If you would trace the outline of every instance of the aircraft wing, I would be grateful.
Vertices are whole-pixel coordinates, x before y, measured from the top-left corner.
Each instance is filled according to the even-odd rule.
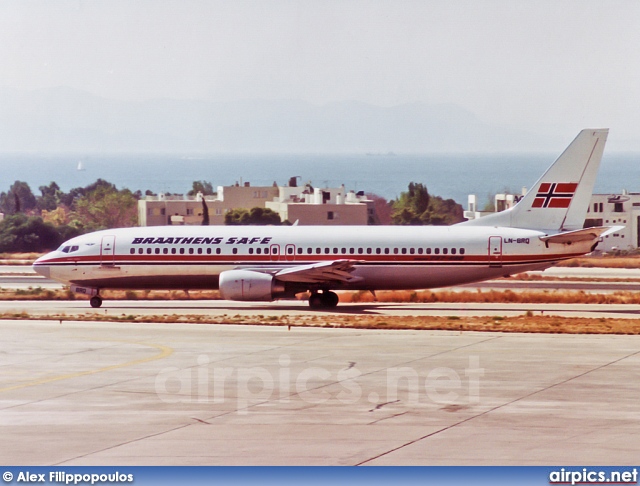
[[[594,227],[571,231],[540,237],[542,241],[550,243],[558,243],[563,244],[584,241],[591,241],[624,228],[624,226],[615,226],[611,227]]]
[[[274,277],[283,282],[316,283],[343,282],[353,282],[360,279],[351,275],[357,262],[353,260],[336,260],[334,261],[291,267],[277,272]]]

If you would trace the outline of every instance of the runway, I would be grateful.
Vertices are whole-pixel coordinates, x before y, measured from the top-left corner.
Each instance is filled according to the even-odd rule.
[[[635,465],[640,449],[639,391],[640,337],[360,330],[212,325],[0,321],[0,422],[3,432],[0,455],[5,464],[56,465],[189,465],[231,464],[450,465],[476,464]]]

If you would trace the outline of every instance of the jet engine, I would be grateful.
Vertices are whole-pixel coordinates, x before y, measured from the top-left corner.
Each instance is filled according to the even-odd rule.
[[[255,271],[247,270],[229,270],[221,273],[219,277],[219,289],[223,298],[227,300],[244,301],[272,301],[280,295],[284,295],[285,289],[284,284],[276,281],[272,275]]]

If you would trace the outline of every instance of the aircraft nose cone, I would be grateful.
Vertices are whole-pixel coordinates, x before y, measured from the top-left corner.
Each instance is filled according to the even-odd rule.
[[[45,257],[40,257],[33,263],[32,268],[35,272],[41,275],[46,278],[50,278],[50,268],[45,262]]]

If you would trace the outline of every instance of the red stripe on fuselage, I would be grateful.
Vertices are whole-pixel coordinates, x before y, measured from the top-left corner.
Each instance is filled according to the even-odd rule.
[[[353,254],[355,255],[296,255],[295,259],[282,258],[277,260],[265,259],[264,256],[248,255],[116,255],[114,259],[109,258],[109,264],[114,262],[120,265],[145,263],[154,265],[183,263],[184,264],[259,264],[263,265],[276,264],[287,264],[291,265],[340,260],[350,260],[364,263],[417,263],[489,263],[489,258],[488,254],[475,255],[385,255]],[[506,255],[502,254],[499,258],[503,262],[511,263],[528,262],[540,260],[555,260],[572,258],[585,254],[581,252],[572,254],[544,254]],[[98,256],[86,256],[82,257],[63,257],[39,262],[38,265],[75,264],[88,265],[86,264],[103,265],[104,261]]]

